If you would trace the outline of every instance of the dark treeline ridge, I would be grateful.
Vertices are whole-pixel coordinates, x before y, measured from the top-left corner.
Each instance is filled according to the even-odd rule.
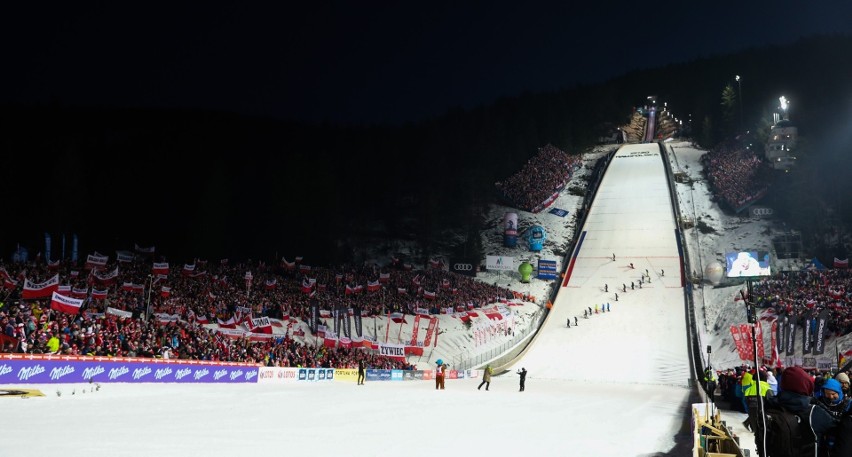
[[[845,215],[852,206],[849,180],[844,179],[848,164],[852,91],[852,36],[824,36],[802,39],[790,45],[749,49],[736,54],[709,57],[656,69],[633,72],[600,84],[576,86],[558,92],[528,93],[469,110],[452,109],[443,116],[396,126],[312,124],[207,111],[65,106],[59,99],[47,106],[2,106],[0,128],[5,193],[0,252],[7,259],[18,242],[35,252],[43,250],[43,233],[80,235],[82,253],[132,248],[133,243],[153,245],[176,262],[199,256],[268,259],[275,255],[306,255],[306,261],[325,264],[350,261],[358,255],[351,240],[365,237],[417,239],[425,256],[441,242],[447,229],[475,235],[482,229],[482,208],[494,199],[494,183],[514,173],[548,142],[572,155],[584,152],[612,125],[625,125],[633,109],[653,94],[686,123],[692,120],[688,134],[705,149],[738,132],[740,118],[726,113],[720,99],[725,86],[734,84],[734,74],[742,75],[743,123],[746,129],[767,129],[780,94],[792,101],[790,116],[806,140],[798,169],[790,173],[788,191],[775,197],[796,208],[807,206],[802,199],[823,199]],[[478,234],[458,249],[478,255]],[[794,209],[789,218],[808,217]]]

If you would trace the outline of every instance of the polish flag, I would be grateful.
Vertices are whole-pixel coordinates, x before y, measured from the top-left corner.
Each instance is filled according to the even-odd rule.
[[[77,299],[58,294],[57,292],[53,292],[50,307],[54,310],[69,314],[79,314],[80,309],[85,299]]]

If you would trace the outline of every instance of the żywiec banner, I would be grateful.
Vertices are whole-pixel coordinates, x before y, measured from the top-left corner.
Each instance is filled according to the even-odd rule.
[[[399,344],[383,343],[379,342],[378,345],[379,355],[394,358],[405,359],[405,345]]]

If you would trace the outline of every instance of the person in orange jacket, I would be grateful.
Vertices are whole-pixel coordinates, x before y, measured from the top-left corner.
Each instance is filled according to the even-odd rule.
[[[436,370],[436,390],[440,389],[444,390],[445,373],[447,368],[447,364],[442,362]]]

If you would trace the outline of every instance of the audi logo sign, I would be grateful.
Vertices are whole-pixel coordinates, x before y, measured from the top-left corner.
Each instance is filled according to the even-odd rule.
[[[772,216],[774,212],[771,208],[765,207],[752,207],[751,210],[751,215],[754,217],[759,217]]]
[[[452,260],[451,258],[450,267],[450,271],[460,274],[475,277],[476,275],[477,266],[476,264],[465,259],[458,259]]]

